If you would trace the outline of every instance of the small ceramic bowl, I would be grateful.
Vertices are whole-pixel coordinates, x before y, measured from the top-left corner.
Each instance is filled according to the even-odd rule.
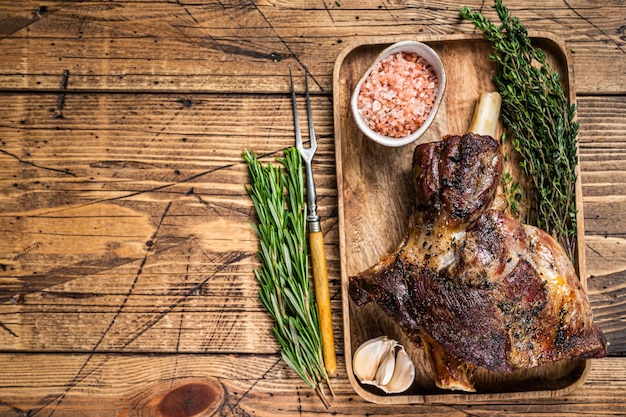
[[[446,85],[446,77],[443,64],[435,51],[431,48],[423,43],[412,41],[402,41],[391,45],[381,52],[367,69],[357,84],[351,98],[351,108],[354,119],[358,127],[366,136],[375,141],[386,146],[395,147],[402,146],[415,141],[422,136],[432,123],[436,115],[443,97]],[[361,115],[358,108],[358,97],[362,86],[369,76],[375,66],[382,60],[389,56],[400,52],[415,53],[423,58],[432,66],[438,82],[438,87],[434,103],[424,123],[415,131],[407,136],[397,138],[385,136],[373,130],[366,124]]]

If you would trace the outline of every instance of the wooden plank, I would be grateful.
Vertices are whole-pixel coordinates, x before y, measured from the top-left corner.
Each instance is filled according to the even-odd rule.
[[[626,202],[626,151],[625,147],[626,129],[623,122],[626,111],[626,100],[622,97],[586,97],[579,99],[579,117],[581,125],[580,150],[585,216],[586,238],[586,256],[588,264],[595,266],[588,271],[588,289],[597,322],[608,337],[610,354],[623,351],[626,341],[626,322],[614,318],[624,314],[618,311],[624,306],[622,301],[626,295],[626,227],[622,221]]]
[[[444,7],[423,7],[399,2],[387,4],[383,7],[366,1],[311,4],[306,2],[208,3],[115,1],[106,3],[76,1],[40,3],[31,0],[22,2],[1,2],[0,7],[0,49],[4,58],[0,62],[0,90],[58,89],[64,84],[70,90],[206,92],[287,92],[287,68],[304,69],[315,77],[312,87],[329,93],[332,88],[332,68],[346,41],[359,37],[391,35],[474,33],[473,25],[459,20],[457,10],[466,5],[476,10],[483,10],[491,19],[497,19],[489,6],[479,0],[450,2]],[[532,30],[551,31],[564,40],[573,53],[578,94],[625,93],[626,89],[623,18],[626,4],[616,0],[599,5],[592,0],[574,0],[566,3],[551,0],[530,8],[512,3],[508,7]],[[63,81],[65,71],[70,75],[67,81]],[[612,64],[598,66],[598,61]]]
[[[292,115],[288,96],[229,97],[220,95],[200,95],[184,98],[174,95],[67,95],[61,117],[55,117],[59,97],[53,94],[7,95],[0,132],[0,193],[4,196],[0,218],[0,289],[2,334],[0,349],[47,351],[158,351],[275,353],[278,348],[269,331],[271,323],[258,301],[255,277],[257,241],[250,226],[253,210],[243,184],[247,182],[247,170],[240,153],[245,147],[261,154],[265,162],[282,155],[283,148],[293,145]],[[335,218],[336,194],[331,118],[321,113],[330,106],[326,97],[314,97],[313,111],[320,144],[314,163],[318,182],[319,206],[327,241],[329,273],[338,276]],[[339,308],[338,290],[332,293],[335,311]]]
[[[1,354],[0,358],[3,368],[0,378],[0,414],[8,416],[29,415],[52,415],[59,417],[82,415],[99,416],[157,415],[167,417],[183,415],[286,416],[317,415],[425,415],[438,417],[535,415],[571,416],[578,415],[611,416],[623,415],[626,372],[622,359],[614,358],[594,361],[587,382],[572,395],[538,400],[525,404],[501,401],[478,404],[418,405],[378,405],[365,402],[355,394],[345,377],[345,366],[340,356],[338,377],[331,380],[336,396],[331,401],[333,408],[325,409],[315,394],[275,355],[156,355],[52,354]],[[171,405],[177,405],[184,410],[185,398],[188,409],[186,413],[173,413]]]

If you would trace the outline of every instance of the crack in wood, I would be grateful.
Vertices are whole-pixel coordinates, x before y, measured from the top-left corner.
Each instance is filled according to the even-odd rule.
[[[178,327],[178,332],[176,342],[175,350],[176,354],[180,352],[180,343],[182,338],[184,317],[185,313],[185,304],[183,301],[182,304],[179,320]],[[187,283],[189,278],[189,274],[191,262],[191,247],[188,247],[185,268],[185,274],[183,278],[183,284]],[[178,355],[176,356],[173,371],[172,379],[170,385],[170,389],[172,386],[175,378],[178,371]]]
[[[203,176],[207,175],[242,164],[243,162],[239,163],[233,163],[216,167],[190,176],[177,181],[146,189],[131,192],[125,195],[100,199],[74,206],[55,209],[40,213],[38,216],[44,216],[50,214],[54,214],[70,210],[78,209],[101,203],[119,201],[145,194],[147,193],[156,192],[172,187],[190,182]],[[0,152],[4,152],[1,149]]]
[[[3,27],[2,36],[0,36],[0,40],[6,39],[10,37],[20,31],[27,28],[31,25],[37,22],[47,15],[47,6],[38,6],[34,11],[32,15],[28,18],[16,19],[12,20],[13,25],[8,25]],[[4,23],[6,24],[6,20]]]
[[[384,9],[396,24],[400,24],[400,22],[397,16],[389,8],[387,4],[388,3],[384,1],[380,3],[382,4],[382,6]]]
[[[251,385],[242,393],[238,399],[233,403],[228,402],[227,405],[228,410],[222,415],[225,417],[232,415],[236,416],[240,416],[241,414],[235,412],[238,411],[242,411],[239,405],[248,395],[258,383],[268,375],[270,371],[274,369],[278,363],[280,363],[282,359],[279,357],[260,377],[255,379]]]
[[[257,4],[251,1],[250,3],[256,12],[258,13],[268,26],[268,27],[290,54],[303,69],[313,82],[313,84],[317,85],[320,90],[324,93],[324,89],[320,83],[313,74],[309,71],[307,67],[301,59],[291,48],[288,42],[276,31],[271,22],[267,17],[260,9]]]
[[[127,347],[151,328],[163,318],[190,297],[198,294],[203,286],[217,275],[238,262],[249,257],[255,256],[255,254],[250,254],[239,252],[227,252],[224,257],[217,260],[211,260],[219,263],[219,266],[209,275],[200,282],[190,287],[183,295],[176,299],[161,310],[154,313],[157,313],[139,327],[131,334],[127,335],[127,340],[117,348],[123,349]]]
[[[45,408],[54,402],[55,404],[48,417],[52,416],[65,397],[78,383],[84,379],[95,370],[91,370],[87,375],[84,375],[84,371],[92,360],[98,348],[114,325],[124,309],[133,291],[147,261],[148,255],[152,250],[152,246],[147,246],[143,259],[137,270],[135,277],[131,285],[117,311],[106,328],[73,378],[65,387],[64,391],[42,408]],[[169,201],[161,215],[160,220],[152,237],[153,242],[156,238],[171,206],[173,201]]]
[[[183,295],[170,304],[168,308],[162,311],[155,317],[143,326],[144,330],[138,333],[137,332],[129,338],[119,347],[125,348],[155,324],[168,313],[190,296],[195,294],[198,288],[205,284],[212,278],[225,269],[227,262],[219,266],[215,272],[198,284],[190,289]],[[56,401],[55,408],[60,405],[68,392],[103,366],[110,360],[110,356],[104,357],[101,362],[85,373],[86,366],[92,361],[95,354],[95,348],[90,353],[74,378],[70,383],[66,385],[64,392],[58,395],[34,413],[33,416]],[[244,257],[241,253],[240,256],[235,256],[231,259],[231,263],[239,262],[249,256],[253,256],[253,253]],[[255,384],[267,374],[275,365],[281,359],[274,363],[262,377],[255,381]],[[54,408],[48,416],[51,417],[54,412]],[[243,398],[236,403],[238,404]]]
[[[195,17],[189,10],[186,6],[181,3],[180,0],[176,0],[176,4],[183,8],[183,9],[188,16],[198,25],[200,25],[200,23]]]
[[[563,2],[567,8],[571,11],[577,16],[597,30],[605,37],[615,45],[618,50],[622,53],[626,53],[626,51],[622,45],[612,40],[611,36],[605,31],[596,24],[589,19],[582,15],[575,7],[571,6],[567,0],[563,0]]]
[[[336,26],[336,24],[333,17],[331,12],[328,6],[324,0],[323,5],[325,10],[330,20],[333,24],[333,26]]]
[[[0,327],[12,336],[16,338],[20,337],[2,322],[0,320]]]
[[[0,148],[0,153],[4,154],[15,159],[19,162],[23,164],[29,165],[33,167],[46,170],[60,173],[74,177],[77,177],[77,175],[73,173],[68,169],[60,169],[43,166],[30,161],[25,160],[14,154],[1,149]]]
[[[192,99],[188,98],[182,98],[182,97],[175,100],[176,102],[181,104],[182,105],[181,109],[188,108],[190,108],[193,104],[193,103]]]
[[[31,416],[30,412],[22,409],[8,402],[1,400],[0,401],[0,408],[4,408],[10,411],[16,415],[22,417],[24,417]]]
[[[60,92],[57,98],[57,107],[53,117],[56,119],[60,119],[64,118],[63,114],[63,110],[65,106],[65,97],[66,99],[65,91],[67,87],[69,79],[69,70],[65,69],[63,73],[59,88]]]
[[[15,277],[19,285],[10,286],[3,284],[0,294],[0,303],[5,303],[11,301],[12,297],[16,294],[24,295],[40,291],[46,288],[65,283],[84,276],[91,275],[111,270],[138,260],[138,258],[115,257],[102,259],[82,261],[72,265],[53,269],[49,271],[44,275],[30,275]]]
[[[41,246],[41,242],[35,242],[27,247],[23,250],[14,256],[12,259],[14,262],[22,258],[27,255]]]
[[[217,264],[214,270],[199,282],[191,286],[180,296],[176,298],[163,308],[155,310],[153,315],[131,332],[125,333],[119,343],[111,346],[122,351],[177,307],[182,304],[191,296],[198,294],[200,289],[213,278],[242,260],[254,256],[254,254],[239,252],[229,252],[220,254],[218,259],[214,259],[200,247],[194,239],[186,239],[181,243],[189,245],[187,249],[188,259],[186,267],[187,275],[190,267],[190,257],[192,253],[192,245],[199,249],[200,253],[212,264]],[[64,391],[53,398],[37,412],[54,405],[48,417],[53,415],[56,409],[63,401],[66,395],[76,386],[103,366],[111,357],[105,357],[101,362],[89,368],[89,366],[106,337],[110,333],[129,300],[132,296],[133,290],[149,258],[147,253],[154,252],[161,240],[157,240],[160,231],[166,217],[170,211],[172,202],[170,201],[161,215],[158,225],[151,239],[155,244],[147,246],[146,253],[137,271],[132,284],[114,316],[100,338],[93,347],[71,381],[66,384]],[[181,312],[181,320],[179,328],[179,337],[182,337],[182,320],[184,313],[184,308]],[[179,352],[179,343],[175,351]],[[169,249],[177,246],[168,246]]]

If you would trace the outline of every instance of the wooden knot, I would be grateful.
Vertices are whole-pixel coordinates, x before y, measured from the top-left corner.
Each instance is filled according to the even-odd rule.
[[[218,379],[210,378],[184,378],[173,381],[162,381],[155,385],[145,387],[139,392],[131,397],[127,405],[122,407],[117,413],[118,417],[136,416],[173,417],[206,417],[215,415],[223,405],[225,398],[225,389]]]
[[[223,402],[223,390],[216,387],[215,384],[210,384],[199,382],[193,382],[177,387],[165,395],[160,402],[158,407],[159,415],[163,417],[186,417],[206,415],[208,410],[217,408]]]

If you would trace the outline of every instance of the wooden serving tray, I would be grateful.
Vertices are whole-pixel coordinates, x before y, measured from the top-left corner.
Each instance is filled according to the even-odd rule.
[[[378,52],[392,43],[406,39],[424,42],[438,52],[444,64],[447,76],[447,86],[444,99],[433,124],[419,142],[438,141],[445,134],[462,134],[466,132],[479,94],[484,91],[496,91],[492,81],[496,65],[488,58],[492,52],[490,44],[480,35],[384,37],[361,40],[345,48],[336,61],[333,77],[334,115],[338,192],[341,270],[346,367],[351,384],[359,395],[371,402],[391,404],[422,403],[450,403],[546,397],[561,395],[572,391],[584,382],[589,368],[589,361],[563,361],[534,369],[505,374],[478,369],[475,373],[476,394],[441,390],[434,385],[422,350],[407,340],[397,325],[387,318],[373,303],[360,307],[353,304],[348,294],[348,278],[374,264],[398,245],[406,230],[414,199],[414,192],[410,173],[412,154],[417,143],[396,148],[388,148],[370,141],[358,130],[350,111],[350,96],[359,78]],[[399,340],[406,348],[416,365],[416,381],[404,394],[388,395],[373,387],[360,384],[354,376],[351,362],[352,354],[361,343],[380,334]],[[559,72],[566,93],[573,103],[575,99],[571,69],[571,56],[562,42],[550,35],[531,34],[533,43],[545,51],[553,68]],[[578,258],[575,266],[585,287],[584,245],[582,241],[584,230],[579,179],[577,186],[578,230]]]

